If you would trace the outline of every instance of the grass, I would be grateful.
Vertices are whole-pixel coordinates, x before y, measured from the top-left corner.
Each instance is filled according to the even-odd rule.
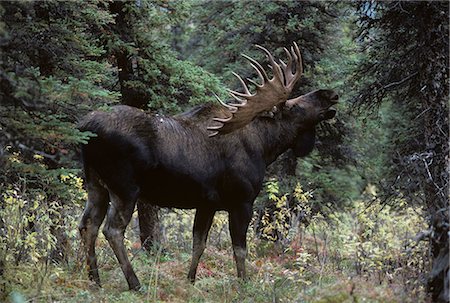
[[[404,236],[406,231],[413,235],[423,227],[417,223],[413,224],[411,212],[382,214],[374,210],[375,217],[366,211],[365,217],[349,214],[336,218],[333,224],[321,218],[307,228],[295,230],[287,248],[257,239],[252,231],[248,232],[249,255],[247,262],[248,279],[244,281],[237,278],[226,221],[226,215],[220,214],[210,233],[210,241],[199,265],[196,284],[192,285],[186,278],[190,262],[191,228],[193,213],[167,213],[164,217],[164,244],[149,254],[142,250],[133,224],[127,231],[126,244],[129,249],[131,262],[142,285],[141,291],[128,291],[125,278],[111,249],[101,233],[97,242],[97,251],[101,279],[103,288],[99,288],[87,279],[87,272],[77,236],[72,239],[72,248],[68,263],[54,264],[41,259],[37,261],[23,261],[16,265],[8,263],[0,271],[0,300],[13,303],[36,302],[194,302],[303,302],[320,303],[388,302],[408,303],[427,302],[419,274],[426,265],[421,263],[424,248],[415,243],[412,247],[404,240],[412,236]],[[363,231],[371,230],[369,240]],[[371,228],[373,221],[377,229]]]
[[[214,247],[208,247],[199,266],[197,282],[193,286],[186,278],[190,257],[187,252],[157,253],[150,255],[139,251],[134,257],[132,262],[143,288],[138,292],[128,291],[125,279],[116,261],[109,253],[100,259],[103,288],[98,288],[88,280],[84,267],[79,264],[35,266],[24,265],[9,269],[7,273],[15,273],[7,277],[12,290],[6,300],[15,303],[28,302],[206,302],[312,302],[316,303],[339,302],[423,302],[423,293],[406,292],[403,286],[369,277],[354,277],[327,268],[321,271],[313,264],[302,264],[292,265],[292,255],[279,256],[272,252],[263,257],[251,258],[247,264],[249,275],[247,282],[236,278],[233,258],[230,249],[220,250]],[[106,250],[106,246],[98,248]]]

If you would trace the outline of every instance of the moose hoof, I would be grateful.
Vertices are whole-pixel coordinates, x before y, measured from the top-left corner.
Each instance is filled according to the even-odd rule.
[[[89,289],[93,291],[101,289],[102,287],[101,283],[96,281],[90,280],[88,285],[87,286]]]
[[[134,285],[130,285],[129,288],[130,291],[139,291],[141,289],[141,285],[138,283]]]
[[[190,282],[193,286],[195,283],[195,277],[188,276],[189,283]]]

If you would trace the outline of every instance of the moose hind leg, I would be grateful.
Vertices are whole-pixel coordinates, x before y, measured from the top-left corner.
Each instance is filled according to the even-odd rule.
[[[215,212],[214,210],[197,209],[195,216],[193,230],[193,244],[192,259],[190,269],[188,275],[188,279],[193,283],[195,282],[195,278],[199,261],[206,247],[206,243],[209,231],[211,227]]]
[[[238,277],[246,279],[245,261],[247,253],[246,240],[246,236],[248,227],[251,219],[252,211],[252,207],[248,205],[245,205],[242,207],[234,210],[229,213],[229,228],[232,241],[235,263],[236,261],[237,273]]]
[[[109,197],[107,190],[100,185],[97,180],[92,179],[87,183],[88,197],[85,208],[78,227],[81,237],[86,255],[86,259],[88,268],[89,278],[100,286],[101,286],[100,281],[95,250],[95,244],[98,234],[99,228],[104,219],[108,207]]]
[[[138,199],[137,203],[138,217],[139,228],[141,244],[144,249],[151,252],[151,249],[159,244],[160,239],[158,236],[157,230],[159,229],[158,206],[153,205],[142,199]]]
[[[110,191],[111,204],[108,210],[106,222],[103,231],[104,234],[115,254],[119,262],[128,284],[130,290],[137,290],[140,288],[140,284],[128,258],[126,249],[124,245],[124,232],[132,216],[137,198],[137,194],[127,199],[122,199]]]

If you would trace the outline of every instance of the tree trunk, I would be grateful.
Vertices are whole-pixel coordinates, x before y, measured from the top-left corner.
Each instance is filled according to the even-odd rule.
[[[424,164],[427,177],[425,180],[423,189],[430,218],[430,226],[432,231],[430,241],[431,248],[432,268],[428,278],[427,284],[428,290],[431,293],[433,302],[449,302],[449,223],[449,204],[448,195],[449,167],[448,156],[449,152],[448,135],[448,114],[446,110],[445,101],[437,98],[429,97],[428,100],[434,102],[430,103],[424,102],[425,108],[429,110],[425,115],[424,127],[427,151],[431,154],[431,159],[424,159]]]
[[[428,278],[428,282],[427,284],[429,292],[431,293],[433,302],[449,302],[449,274],[450,276],[449,267],[449,258],[448,215],[448,209],[447,211],[436,213],[432,223],[432,229],[433,231],[431,239],[432,268]]]
[[[136,64],[132,64],[137,60],[126,48],[122,47],[114,49],[114,56],[116,57],[118,70],[118,74],[122,99],[122,103],[128,105],[139,108],[145,108],[147,104],[147,95],[141,90],[139,90],[129,85],[128,81],[135,80],[140,80],[139,77]],[[127,6],[132,5],[130,2],[114,1],[110,3],[110,9],[111,13],[115,14],[115,23],[114,30],[118,38],[119,39],[126,43],[130,43],[134,42],[137,43],[134,39],[133,28],[129,21],[133,16],[128,14]]]

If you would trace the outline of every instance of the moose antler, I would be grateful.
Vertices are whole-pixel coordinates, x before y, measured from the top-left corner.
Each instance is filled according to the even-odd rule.
[[[244,54],[242,56],[250,62],[250,64],[256,71],[261,80],[261,85],[249,78],[248,81],[256,86],[256,92],[252,94],[245,82],[239,75],[233,72],[242,84],[244,92],[243,93],[231,90],[227,91],[238,103],[225,104],[220,98],[216,96],[218,100],[230,113],[229,117],[223,118],[216,117],[212,120],[219,123],[214,126],[209,126],[207,129],[213,132],[209,136],[229,133],[246,125],[252,121],[258,114],[270,110],[275,106],[286,101],[295,84],[300,77],[303,71],[300,51],[295,41],[290,50],[283,48],[289,58],[287,64],[280,60],[280,64],[276,63],[271,53],[262,46],[256,45],[256,47],[262,50],[266,53],[268,59],[273,73],[273,78],[270,80],[262,65],[252,58]]]

